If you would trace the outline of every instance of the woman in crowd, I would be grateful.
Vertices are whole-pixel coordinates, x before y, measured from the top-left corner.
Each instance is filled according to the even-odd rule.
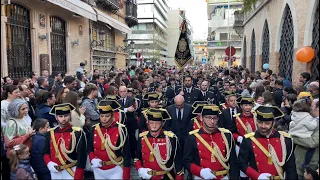
[[[54,93],[43,90],[38,95],[36,102],[38,104],[36,108],[36,114],[37,118],[43,118],[49,120],[49,124],[51,128],[52,128],[58,124],[56,119],[55,116],[54,116],[50,114],[49,113],[53,105],[55,105],[55,101],[56,101]]]
[[[10,117],[11,118],[7,121],[4,133],[4,137],[7,150],[7,156],[9,159],[11,151],[15,145],[22,144],[22,143],[26,145],[27,145],[30,149],[32,144],[31,139],[35,132],[27,121],[26,116],[28,112],[28,106],[26,102],[24,100],[20,99],[15,99],[9,104],[8,109],[8,113]]]
[[[61,87],[57,94],[56,99],[56,104],[60,104],[64,101],[63,100],[66,96],[66,95],[69,91],[70,90],[66,87],[63,87],[62,89]]]
[[[18,87],[14,85],[8,85],[5,90],[2,97],[3,100],[1,102],[1,128],[5,127],[6,126],[6,122],[10,117],[8,113],[8,105],[14,100],[20,97],[20,91]]]
[[[262,94],[263,101],[263,105],[268,106],[276,106],[275,100],[273,94],[269,91],[267,91]]]
[[[78,93],[71,91],[70,91],[65,95],[67,96],[63,99],[62,103],[68,103],[72,104],[75,108],[75,109],[71,111],[71,117],[70,124],[73,126],[80,127],[82,128],[84,126],[85,122],[85,118],[84,113],[86,109],[85,105],[79,108],[79,104],[77,100],[78,100]]]
[[[35,121],[35,116],[33,112],[32,113],[33,108],[30,104],[29,100],[29,96],[31,93],[30,89],[24,84],[18,86],[20,91],[20,98],[25,101],[28,105],[28,113],[26,118],[29,124],[30,124],[30,126],[34,119]],[[32,116],[28,115],[31,114],[32,114]]]

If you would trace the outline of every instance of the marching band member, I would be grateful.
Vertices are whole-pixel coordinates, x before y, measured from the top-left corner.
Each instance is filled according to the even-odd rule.
[[[124,111],[123,111],[120,109],[114,109],[113,111],[114,121],[118,122],[122,124],[125,124],[126,118]],[[113,95],[107,95],[105,98],[105,100],[112,100],[117,101],[121,98],[119,96]]]
[[[196,106],[203,106],[209,104],[205,101],[197,101],[193,103],[192,108],[193,106],[193,111],[192,113],[197,115],[197,116],[191,119],[189,124],[188,127],[188,132],[198,129],[200,129],[202,126],[202,117],[201,112],[196,114],[194,110],[198,107]]]
[[[130,179],[130,151],[128,139],[128,133],[125,125],[115,119],[115,111],[119,109],[120,105],[117,101],[113,100],[101,100],[98,105],[98,109],[100,113],[100,123],[93,126],[88,143],[88,147],[89,157],[92,167],[94,174],[95,179]]]
[[[167,111],[164,109],[159,109],[151,108],[146,111],[148,127],[148,131],[143,132],[139,134],[138,146],[135,161],[135,165],[137,170],[140,177],[144,179],[171,179],[169,180],[178,179],[183,179],[183,174],[184,170],[183,168],[182,159],[178,139],[174,133],[167,131],[163,131],[162,128],[166,120],[170,120],[171,118]]]
[[[297,174],[295,162],[295,158],[293,152],[293,143],[291,137],[288,133],[274,130],[275,119],[283,116],[283,112],[277,107],[271,106],[259,106],[255,111],[256,120],[257,124],[257,131],[244,135],[244,138],[240,146],[239,159],[238,158],[240,168],[249,178],[254,179],[262,180],[269,179],[297,179]]]
[[[145,114],[148,109],[153,108],[158,108],[159,106],[159,100],[160,102],[159,96],[160,95],[155,92],[149,92],[151,93],[147,93],[143,98],[143,100],[147,101],[148,105],[148,107],[144,109],[143,110],[140,117],[139,127],[139,131],[140,133],[144,131],[148,130],[147,125],[146,118],[146,114]]]
[[[75,109],[75,107],[68,103],[64,103],[53,106],[50,112],[51,115],[55,115],[59,125],[53,128],[49,129],[46,138],[46,142],[44,150],[44,160],[49,170],[51,175],[51,179],[83,179],[84,175],[84,169],[86,165],[87,155],[86,149],[87,151],[86,143],[85,134],[80,127],[75,127],[70,125],[71,111]]]
[[[242,142],[244,135],[253,132],[255,132],[256,128],[253,115],[251,112],[254,102],[253,98],[244,98],[240,97],[237,99],[238,105],[239,103],[242,111],[241,115],[240,113],[234,115],[235,119],[232,120],[230,130],[233,134],[234,139],[240,144]]]
[[[245,97],[240,97],[237,99],[237,103],[241,105],[240,106],[242,111],[241,115],[240,113],[233,115],[234,117],[232,120],[230,130],[233,134],[233,137],[237,144],[235,148],[237,156],[238,156],[239,152],[239,147],[243,139],[244,135],[255,131],[256,129],[255,121],[252,112],[251,114],[252,107],[253,109],[254,102],[253,98]],[[244,178],[247,176],[241,170],[240,173],[240,177]]]
[[[217,128],[218,118],[219,120],[219,107],[215,105],[208,105],[200,106],[198,105],[194,112],[201,112],[203,122],[203,126],[199,129],[190,132],[185,144],[183,156],[185,166],[194,176],[195,174],[195,179],[229,179],[237,179],[239,176],[239,172],[237,164],[237,159],[234,147],[235,146],[231,132],[229,130],[221,128]]]

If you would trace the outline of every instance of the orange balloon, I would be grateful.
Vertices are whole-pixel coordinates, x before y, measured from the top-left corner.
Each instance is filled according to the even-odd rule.
[[[296,54],[296,59],[300,62],[304,62],[306,63],[311,61],[314,57],[315,53],[313,49],[311,48],[313,47],[308,46],[306,47],[304,47],[298,50]]]

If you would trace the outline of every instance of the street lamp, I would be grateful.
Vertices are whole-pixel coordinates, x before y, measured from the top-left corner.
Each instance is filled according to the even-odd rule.
[[[120,52],[129,52],[129,62],[127,62],[127,66],[131,60],[131,57],[135,46],[135,42],[131,40],[130,43],[129,43],[125,46],[124,47],[120,46],[117,46],[117,51]],[[124,40],[124,42],[127,42],[127,40]]]

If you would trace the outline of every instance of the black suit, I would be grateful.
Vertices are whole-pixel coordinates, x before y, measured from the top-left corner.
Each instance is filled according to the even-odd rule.
[[[137,144],[135,136],[135,130],[138,129],[138,122],[136,116],[135,117],[135,112],[125,112],[127,119],[125,126],[126,125],[128,132],[129,139],[130,143],[130,148],[131,154],[135,154],[135,151]],[[122,102],[122,98],[118,100],[118,101],[121,106],[121,110],[123,110],[131,106],[135,106],[135,98],[129,97],[127,96],[125,99],[125,103]]]
[[[183,91],[184,93],[185,103],[190,104],[188,105],[192,105],[195,101],[203,101],[202,95],[200,90],[196,88],[192,87],[191,90],[191,91],[192,92],[188,93],[186,88],[185,87]],[[181,91],[181,87],[178,91],[179,92]]]
[[[175,93],[174,90],[169,87],[167,87],[165,93],[165,97],[167,101],[167,107],[173,104],[174,102]]]
[[[203,92],[201,90],[201,96],[203,100],[210,103],[210,104],[214,104],[219,105],[219,99],[218,99],[216,94],[215,93],[211,91],[207,91]]]
[[[224,128],[230,130],[231,126],[231,123],[235,120],[234,116],[231,120],[231,115],[230,108],[226,108],[228,109],[222,110],[222,113],[220,115],[218,125],[219,123],[219,127]],[[236,113],[239,113],[242,111],[238,108],[236,108],[236,112],[237,111]]]
[[[176,134],[182,147],[184,147],[184,143],[188,135],[188,127],[189,123],[194,116],[192,113],[193,108],[192,107],[191,105],[185,103],[183,109],[183,111],[182,120],[178,120],[177,111],[176,113],[176,108],[175,104],[171,105],[168,108],[167,106],[167,110],[171,117],[171,120],[166,122],[165,127],[166,130],[169,130]]]
[[[169,87],[174,90],[175,95],[179,94],[179,90],[181,87],[182,86],[176,85],[174,87],[170,85]]]

